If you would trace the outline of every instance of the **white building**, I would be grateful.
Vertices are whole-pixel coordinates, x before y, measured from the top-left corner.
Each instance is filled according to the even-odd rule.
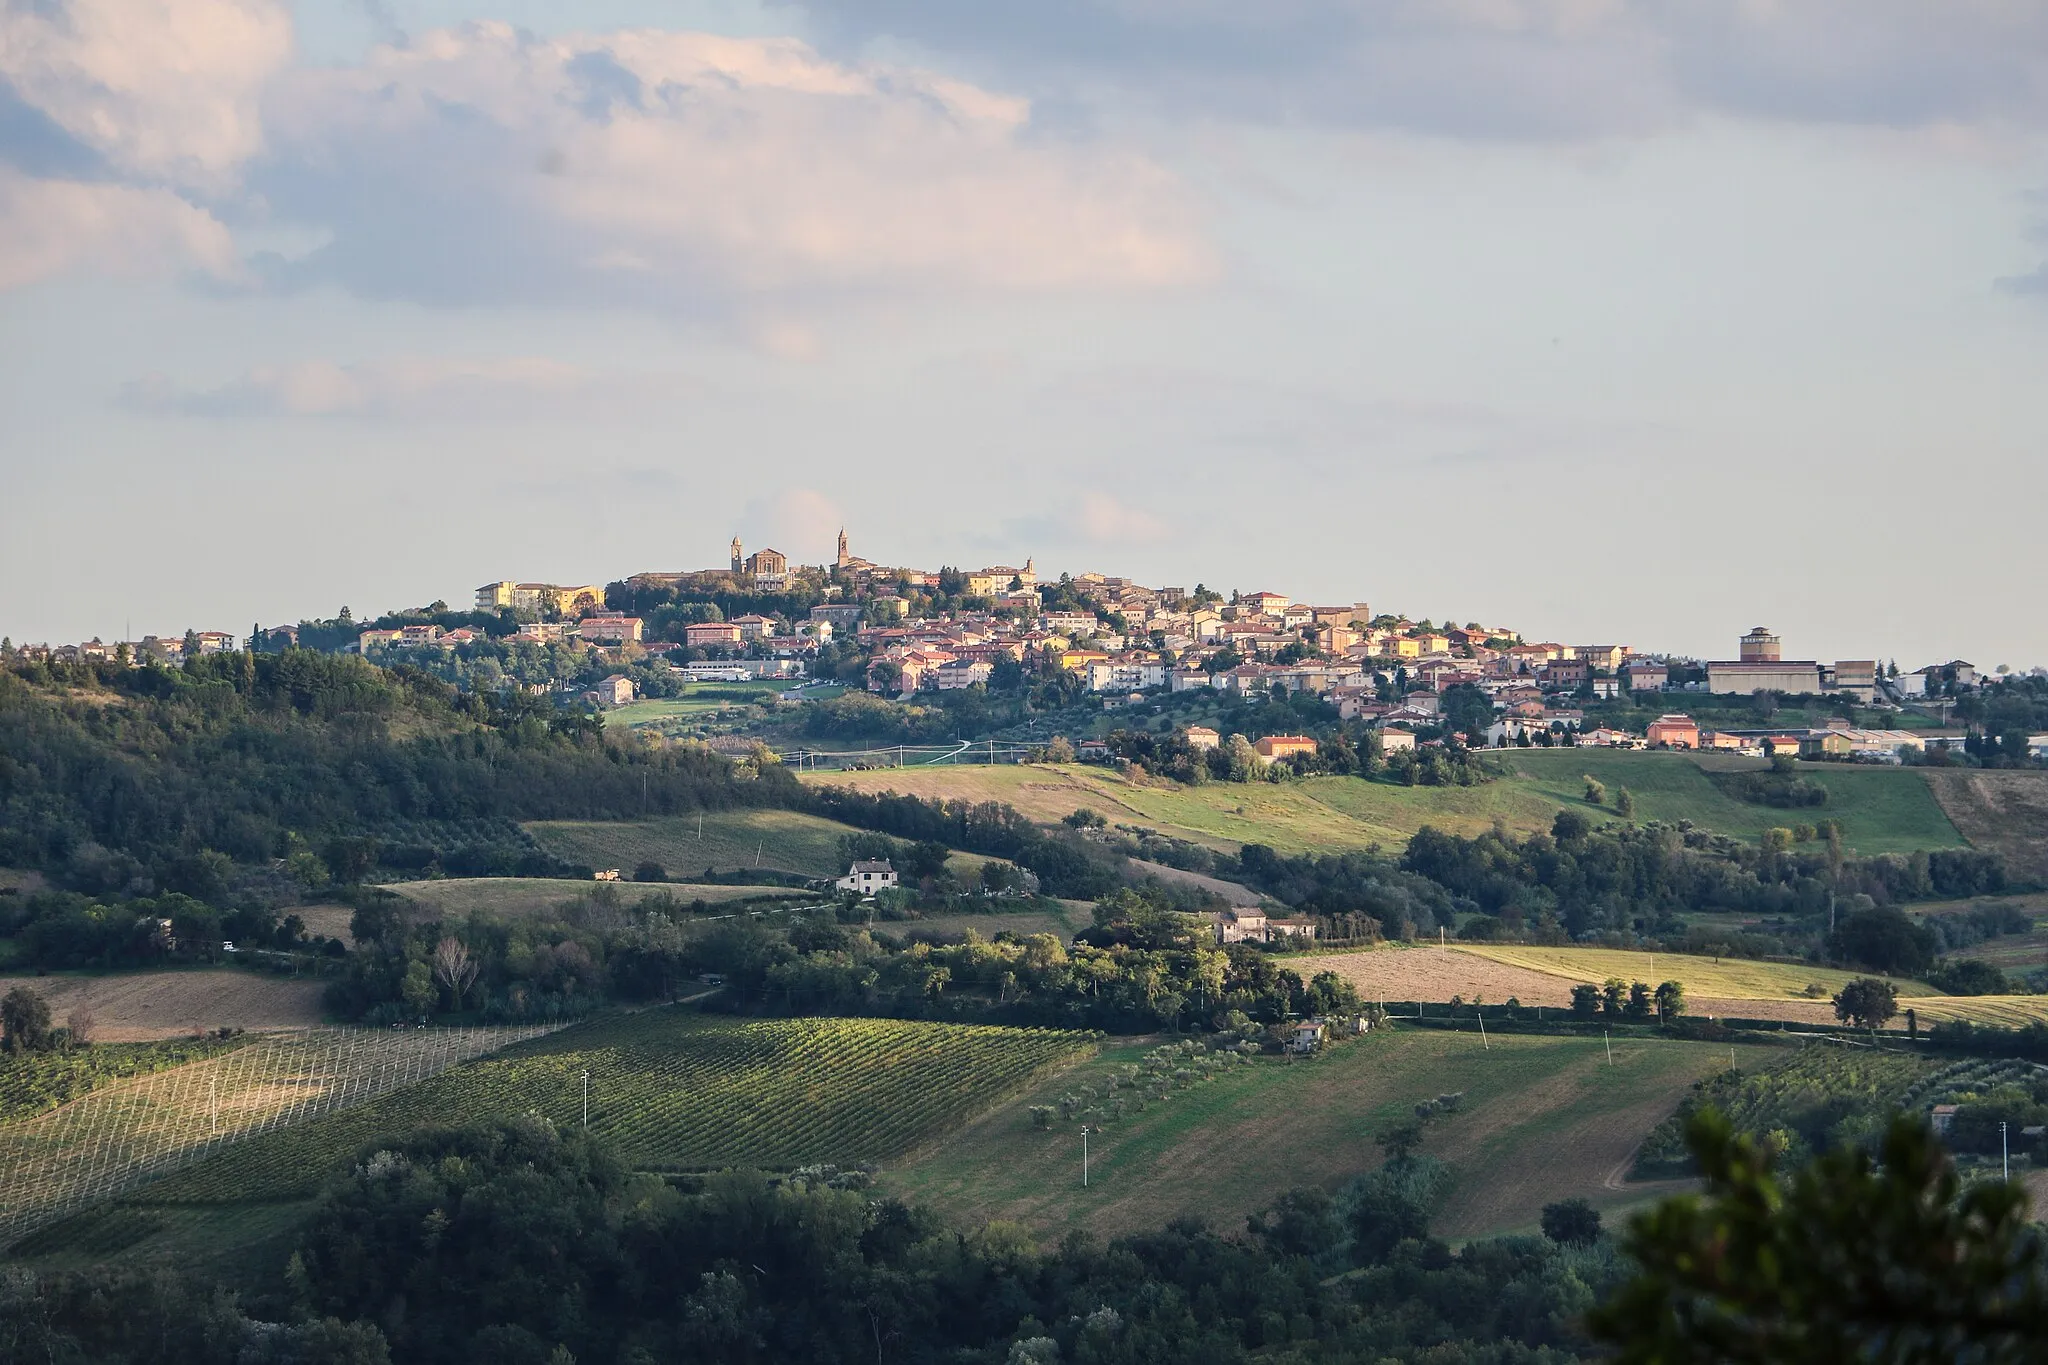
[[[852,863],[847,875],[837,880],[836,885],[840,890],[855,891],[865,895],[883,889],[897,886],[899,882],[898,874],[888,860],[860,860]]]

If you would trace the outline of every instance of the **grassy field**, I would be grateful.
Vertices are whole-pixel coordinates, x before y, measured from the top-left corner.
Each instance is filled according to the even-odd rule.
[[[1505,1004],[1511,998],[1526,1007],[1568,1009],[1573,985],[1599,984],[1612,977],[1652,984],[1675,979],[1684,984],[1688,1011],[1695,1015],[1835,1025],[1831,996],[1855,974],[1812,966],[1600,949],[1475,945],[1445,947],[1388,945],[1371,951],[1306,955],[1285,959],[1301,975],[1330,970],[1354,985],[1367,1000]],[[1919,982],[1895,981],[1902,1008],[1912,1007],[1924,1024],[1958,1018],[2009,1027],[2048,1017],[2048,996],[1948,997]],[[1823,988],[1816,996],[1805,993],[1812,983]]]
[[[597,883],[592,881],[533,878],[452,878],[390,885],[388,889],[439,915],[456,916],[480,914],[514,918],[541,913],[590,896],[601,885],[615,888],[623,903],[631,904],[663,891],[687,903],[701,899],[715,907],[752,899],[782,897],[791,893],[758,886],[678,883]]]
[[[1333,1187],[1378,1163],[1373,1134],[1411,1115],[1412,1105],[1450,1090],[1465,1093],[1461,1111],[1433,1125],[1424,1149],[1452,1163],[1460,1176],[1436,1227],[1450,1236],[1530,1228],[1544,1203],[1578,1194],[1609,1210],[1642,1199],[1643,1189],[1609,1186],[1641,1136],[1670,1112],[1694,1080],[1726,1065],[1727,1048],[1661,1041],[1618,1043],[1609,1069],[1599,1040],[1544,1037],[1495,1038],[1487,1051],[1476,1035],[1392,1030],[1349,1042],[1312,1061],[1263,1059],[1156,1102],[1091,1136],[1090,1184],[1081,1188],[1081,1137],[1073,1122],[1043,1132],[1032,1125],[1027,1109],[1140,1056],[1143,1047],[1123,1046],[1009,1104],[940,1145],[886,1169],[883,1186],[970,1226],[995,1218],[1018,1220],[1048,1239],[1080,1227],[1107,1237],[1193,1214],[1228,1232],[1289,1187]]]
[[[1516,781],[1551,804],[1583,807],[1584,777],[1591,774],[1613,792],[1626,785],[1636,800],[1638,820],[1686,820],[1725,835],[1753,841],[1767,828],[1827,818],[1840,822],[1848,847],[1869,854],[1962,846],[1964,841],[1917,770],[1814,764],[1800,766],[1800,776],[1827,787],[1830,798],[1826,807],[1796,812],[1738,801],[1721,790],[1708,776],[1708,769],[1757,768],[1762,761],[1707,755],[1582,749],[1569,751],[1513,750],[1504,755],[1520,776]]]
[[[726,872],[762,867],[813,877],[844,874],[838,850],[840,837],[858,831],[836,822],[796,812],[769,809],[711,812],[695,816],[632,822],[537,821],[524,827],[542,848],[558,856],[596,868],[619,867],[628,877],[643,860],[660,863],[672,877],[684,878],[707,869]]]
[[[679,719],[694,721],[707,720],[724,712],[739,710],[752,705],[772,702],[791,685],[786,679],[767,682],[707,682],[687,685],[679,697],[640,700],[605,712],[606,727],[632,728]]]
[[[1610,978],[1655,983],[1676,978],[1684,985],[1687,994],[1725,999],[1787,1000],[1805,999],[1808,984],[1819,983],[1830,995],[1860,974],[1805,965],[1592,948],[1473,945],[1459,949],[1484,958],[1580,982],[1600,983]],[[1939,993],[1921,983],[1901,980],[1894,983],[1900,996],[1933,996]]]
[[[1205,845],[1229,849],[1255,841],[1289,853],[1400,846],[1425,824],[1467,836],[1480,833],[1498,819],[1520,833],[1547,829],[1561,806],[1602,813],[1584,802],[1585,775],[1597,777],[1612,791],[1626,785],[1636,798],[1639,819],[1685,820],[1738,838],[1755,839],[1766,829],[1824,816],[1841,822],[1848,845],[1857,852],[1874,853],[1960,846],[1964,842],[1917,771],[1816,765],[1802,772],[1830,788],[1830,805],[1817,811],[1792,812],[1740,802],[1722,792],[1700,765],[1750,762],[1684,754],[1588,750],[1508,750],[1489,756],[1512,769],[1503,779],[1473,788],[1405,787],[1336,776],[1282,784],[1216,784],[1192,788],[1162,780],[1132,781],[1105,767],[1090,765],[932,765],[807,776],[806,780],[841,784],[869,791],[893,790],[931,798],[1004,801],[1035,819],[1050,822],[1086,806],[1115,823],[1142,825]]]

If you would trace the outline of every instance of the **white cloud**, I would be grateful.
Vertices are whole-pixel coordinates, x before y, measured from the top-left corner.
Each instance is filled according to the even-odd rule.
[[[1150,513],[1129,507],[1110,495],[1098,491],[1083,494],[1079,511],[1079,529],[1087,541],[1100,545],[1155,543],[1165,538],[1168,529],[1163,521]]]
[[[1041,0],[1029,5],[963,5],[954,0],[781,0],[853,51],[886,37],[968,59],[1005,80],[1052,91],[1107,89],[1151,99],[1170,109],[1260,120],[1408,130],[1459,137],[1518,139],[1630,135],[1660,130],[1703,110],[1756,118],[1917,126],[1965,120],[2039,125],[2048,120],[2048,9],[2034,0],[1463,0],[1264,0]]]
[[[292,54],[290,15],[278,0],[65,0],[48,4],[10,4],[0,11],[0,73],[23,100],[120,171],[152,181],[218,188],[263,144],[257,103],[263,88]]]
[[[74,270],[89,269],[122,276],[173,274],[192,270],[224,280],[236,276],[240,264],[228,229],[204,211],[164,190],[24,177],[0,167],[0,291]]]
[[[229,383],[213,387],[185,386],[158,374],[130,384],[122,396],[130,406],[151,411],[222,417],[278,415],[311,418],[360,417],[510,417],[592,407],[630,398],[673,396],[696,391],[689,381],[662,375],[603,375],[548,359],[529,357],[479,359],[412,357],[350,365],[319,359],[257,369]]]
[[[460,298],[606,299],[681,304],[822,290],[1148,286],[1197,279],[1209,266],[1184,193],[1165,171],[1128,153],[1035,140],[1026,103],[915,69],[829,63],[799,42],[646,31],[541,39],[499,23],[476,23],[375,50],[360,68],[302,72],[270,104],[274,150],[252,177],[279,214],[324,225],[335,237],[303,269],[372,292]]]

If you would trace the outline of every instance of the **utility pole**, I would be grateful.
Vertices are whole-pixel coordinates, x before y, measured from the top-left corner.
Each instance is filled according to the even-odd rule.
[[[1088,1140],[1090,1132],[1090,1127],[1084,1124],[1081,1129],[1084,1145],[1084,1188],[1088,1188],[1089,1180],[1089,1155]]]
[[[1614,1064],[1612,1055],[1611,1040],[1611,1030],[1603,1030],[1603,1037],[1605,1044],[1607,1060],[1611,1068]]]
[[[586,1068],[582,1073],[582,1084],[583,1088],[582,1103],[582,1127],[587,1132],[589,1125],[589,1091],[590,1073]]]
[[[1475,1010],[1482,1038],[1483,1050],[1490,1050],[1490,1042],[1488,1042],[1484,1027],[1483,1012]]]
[[[2008,1134],[2008,1122],[2002,1119],[2000,1124],[2001,1136],[2001,1151],[2003,1176],[2004,1182],[2009,1183],[2010,1177]]]

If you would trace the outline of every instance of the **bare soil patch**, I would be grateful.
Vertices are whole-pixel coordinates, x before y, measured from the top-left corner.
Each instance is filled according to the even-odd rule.
[[[1938,805],[1972,846],[2002,853],[2012,871],[2031,880],[2048,879],[2048,773],[2029,771],[1924,769]]]
[[[20,984],[40,993],[50,1005],[54,1019],[61,1021],[82,1004],[94,1014],[94,1039],[109,1042],[151,1041],[228,1027],[256,1032],[316,1026],[322,1022],[322,984],[312,980],[268,976],[225,968],[212,970],[146,972],[97,977],[69,976],[0,978],[0,995]]]

